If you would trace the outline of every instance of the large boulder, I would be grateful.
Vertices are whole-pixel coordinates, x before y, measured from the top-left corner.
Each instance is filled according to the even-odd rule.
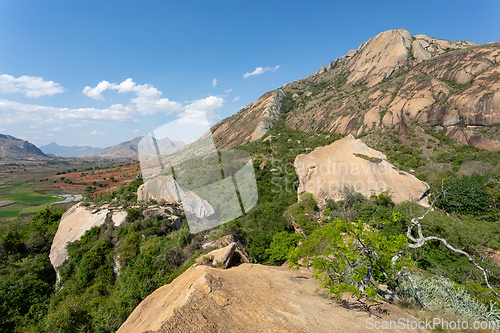
[[[167,176],[159,176],[151,179],[139,187],[137,193],[138,201],[147,201],[152,199],[157,200],[161,200],[171,204],[181,201],[184,208],[188,207],[198,218],[201,218],[212,215],[214,211],[213,207],[205,200],[201,198],[192,192],[182,187],[175,181],[171,175]]]
[[[311,278],[312,271],[301,267],[299,271],[288,270],[283,267],[272,267],[253,264],[242,264],[228,269],[219,269],[201,265],[193,266],[169,284],[158,289],[140,303],[117,332],[151,333],[168,332],[188,333],[199,332],[207,333],[226,332],[373,332],[367,325],[370,313],[350,310],[315,292],[318,287],[318,282]],[[387,321],[408,320],[412,322],[418,320],[395,306],[384,304],[376,313],[381,315],[370,319],[374,321]],[[408,333],[420,331],[408,329]]]
[[[306,192],[313,194],[317,201],[321,204],[327,199],[338,199],[340,195],[339,191],[346,187],[351,187],[369,198],[373,194],[377,194],[383,191],[390,190],[392,194],[392,200],[397,203],[409,200],[420,201],[429,189],[428,184],[421,181],[411,174],[399,170],[389,162],[384,154],[369,147],[359,139],[355,139],[351,134],[344,138],[324,147],[317,148],[312,152],[306,155],[302,154],[297,156],[294,164],[300,183],[298,189],[298,196]]]

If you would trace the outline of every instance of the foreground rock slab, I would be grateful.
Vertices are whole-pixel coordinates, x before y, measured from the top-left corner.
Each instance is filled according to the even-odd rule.
[[[228,269],[218,269],[205,266],[193,266],[171,283],[158,289],[140,303],[117,332],[121,333],[128,332],[201,332],[206,333],[227,332],[372,332],[377,330],[369,329],[366,320],[370,318],[366,312],[343,308],[333,301],[315,292],[319,282],[311,278],[311,270],[290,271],[283,267],[272,267],[253,264],[242,264]],[[372,316],[370,320],[391,320],[396,321],[400,318],[416,321],[418,320],[394,306],[385,304],[380,318]],[[423,332],[407,330],[405,332]]]
[[[312,152],[306,155],[302,154],[296,157],[294,164],[300,183],[298,189],[298,196],[306,192],[312,193],[319,203],[324,203],[326,199],[339,199],[339,191],[345,187],[351,187],[369,198],[372,194],[387,190],[391,190],[393,203],[398,203],[409,200],[420,201],[429,189],[428,184],[421,181],[411,174],[399,170],[387,161],[387,157],[382,153],[370,148],[360,140],[355,139],[351,134],[344,138],[324,147],[317,148]]]

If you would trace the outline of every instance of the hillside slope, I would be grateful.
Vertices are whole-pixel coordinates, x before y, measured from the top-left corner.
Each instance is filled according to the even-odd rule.
[[[34,145],[29,142],[7,135],[0,134],[0,157],[18,159],[23,159],[27,158],[32,159],[36,159],[46,157],[46,155],[38,148]]]

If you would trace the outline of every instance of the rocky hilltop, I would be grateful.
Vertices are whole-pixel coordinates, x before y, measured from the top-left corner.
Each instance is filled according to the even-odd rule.
[[[276,107],[285,119],[287,126],[309,132],[320,131],[357,136],[366,133],[395,131],[403,141],[416,127],[444,126],[447,135],[456,139],[458,144],[468,144],[492,150],[500,150],[500,137],[493,133],[486,135],[480,131],[485,127],[500,125],[500,43],[477,44],[469,41],[450,41],[433,38],[423,35],[412,35],[405,29],[382,32],[321,69],[311,76],[285,85],[279,90],[266,93],[260,99],[244,108],[234,115],[222,121],[213,128],[215,140],[219,147],[231,147],[256,139],[255,132],[263,133],[267,127],[259,126],[265,118],[264,109],[269,106],[271,96],[284,93],[280,106]]]
[[[312,272],[304,268],[298,271],[292,271],[282,267],[274,267],[248,263],[226,269],[221,269],[195,264],[171,283],[158,289],[141,302],[117,332],[134,332],[180,332],[190,333],[195,332],[211,333],[217,332],[371,332],[367,327],[368,312],[349,310],[315,292],[318,282],[312,278]],[[384,304],[379,310],[383,313],[381,320],[416,319],[392,305]]]

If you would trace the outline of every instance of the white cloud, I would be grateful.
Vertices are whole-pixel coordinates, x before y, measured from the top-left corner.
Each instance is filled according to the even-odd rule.
[[[230,93],[232,90],[232,88],[225,90],[225,93]]]
[[[218,82],[217,78],[214,78],[213,82],[212,80],[212,85],[213,87],[217,86],[217,80]]]
[[[3,122],[10,125],[21,125],[29,127],[44,127],[50,125],[55,126],[65,124],[69,122],[68,126],[79,126],[88,122],[104,122],[108,121],[117,122],[133,122],[137,120],[131,116],[129,112],[121,110],[111,109],[79,108],[75,109],[67,108],[58,108],[54,107],[20,103],[8,100],[0,99],[0,116]]]
[[[64,91],[63,87],[59,84],[52,81],[46,81],[41,77],[22,76],[16,79],[14,76],[4,74],[0,76],[0,94],[7,94],[20,93],[27,97],[34,98],[47,95],[51,96]]]
[[[259,75],[264,73],[268,71],[272,71],[273,72],[277,70],[280,66],[276,66],[272,68],[268,67],[262,68],[264,67],[258,67],[252,72],[248,72],[242,75],[244,79],[254,75]]]
[[[95,130],[91,132],[88,134],[93,135],[104,135],[107,133]]]
[[[196,100],[185,106],[185,111],[179,115],[180,119],[179,122],[184,123],[197,122],[203,118],[204,113],[208,119],[215,118],[214,110],[223,106],[224,100],[222,97],[216,96],[211,95],[203,99]]]
[[[240,96],[238,96],[234,98],[233,101],[234,102],[238,101],[240,98]]]
[[[130,132],[134,133],[138,133],[139,131],[139,129],[135,129]]]
[[[137,112],[143,115],[159,113],[170,113],[178,111],[182,108],[182,104],[178,102],[172,101],[166,98],[161,98],[161,92],[154,87],[148,84],[138,85],[130,78],[129,78],[119,84],[102,81],[94,88],[87,86],[83,89],[83,93],[87,96],[97,100],[104,100],[102,93],[107,90],[115,90],[119,93],[126,93],[133,92],[138,96],[130,100],[131,104],[126,106],[119,104],[114,105],[110,108],[130,112]]]
[[[111,83],[107,81],[102,81],[94,88],[90,88],[92,87],[87,86],[83,89],[83,93],[87,96],[97,100],[104,100],[102,93],[106,90],[111,87]]]

